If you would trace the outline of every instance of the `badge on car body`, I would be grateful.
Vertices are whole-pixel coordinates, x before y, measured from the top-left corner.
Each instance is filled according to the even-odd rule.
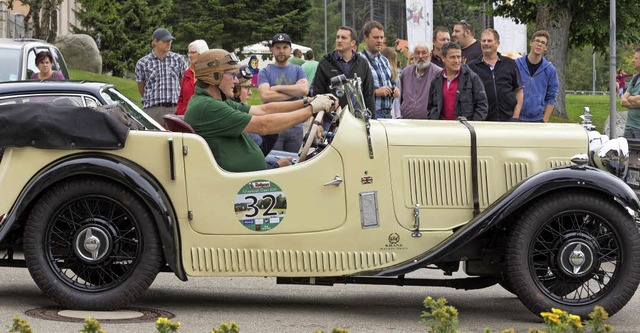
[[[271,230],[278,226],[285,216],[287,204],[285,194],[277,184],[267,180],[254,180],[244,185],[237,194],[234,205],[234,209],[237,216],[242,225],[250,230],[261,232]]]

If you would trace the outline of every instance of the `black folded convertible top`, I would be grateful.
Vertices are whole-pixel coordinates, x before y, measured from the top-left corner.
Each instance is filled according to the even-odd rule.
[[[129,128],[105,113],[86,107],[75,107],[35,103],[27,104],[4,105],[0,106],[0,147],[7,146],[24,147],[29,146],[38,148],[59,149],[123,149],[128,134]]]

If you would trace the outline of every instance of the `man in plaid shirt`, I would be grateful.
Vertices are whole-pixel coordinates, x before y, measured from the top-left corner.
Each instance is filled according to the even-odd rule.
[[[143,109],[146,113],[159,123],[164,126],[163,115],[175,112],[176,106],[180,91],[180,85],[183,74],[187,70],[187,65],[183,57],[176,53],[170,51],[172,42],[174,38],[165,28],[159,28],[154,31],[152,39],[152,51],[137,61],[135,69],[135,76],[139,91],[142,97]]]
[[[379,21],[368,21],[363,28],[364,39],[366,44],[365,49],[360,52],[361,56],[368,61],[373,77],[375,101],[375,114],[371,116],[374,118],[392,118],[391,108],[392,110],[393,99],[400,96],[400,90],[396,87],[396,83],[392,79],[392,68],[387,58],[379,52],[385,47],[384,27]]]

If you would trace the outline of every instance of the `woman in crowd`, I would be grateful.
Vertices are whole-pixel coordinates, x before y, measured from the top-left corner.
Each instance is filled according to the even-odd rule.
[[[35,64],[39,71],[38,73],[34,73],[30,78],[33,80],[65,80],[64,76],[61,72],[52,70],[53,62],[53,58],[52,54],[48,51],[42,51],[37,53],[35,59]]]
[[[177,104],[176,113],[178,115],[184,115],[189,100],[194,93],[195,87],[195,72],[193,66],[202,52],[209,50],[207,43],[203,39],[198,39],[189,44],[188,49],[188,58],[190,63],[189,67],[185,72],[182,79],[180,92]]]
[[[392,84],[397,85],[398,89],[401,89],[400,85],[400,81],[398,78],[397,53],[394,48],[390,47],[385,47],[387,48],[382,49],[381,54],[385,56],[388,60],[391,66],[392,76],[391,80]],[[400,117],[400,97],[394,98],[392,114],[395,119]]]

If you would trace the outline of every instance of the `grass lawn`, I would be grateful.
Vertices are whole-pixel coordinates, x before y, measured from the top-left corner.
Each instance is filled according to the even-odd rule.
[[[551,122],[570,122],[577,123],[581,122],[580,115],[582,115],[585,106],[589,107],[593,116],[592,120],[598,130],[603,133],[604,124],[609,114],[609,96],[573,95],[567,95],[566,98],[568,120],[552,117]],[[105,75],[101,75],[78,70],[71,69],[70,72],[71,79],[112,83],[119,90],[137,104],[141,107],[141,97],[138,91],[136,82],[133,80]],[[258,93],[257,88],[252,88],[253,93],[248,102],[252,105],[262,104]],[[624,110],[620,105],[620,101],[618,98],[617,103],[617,110]]]

